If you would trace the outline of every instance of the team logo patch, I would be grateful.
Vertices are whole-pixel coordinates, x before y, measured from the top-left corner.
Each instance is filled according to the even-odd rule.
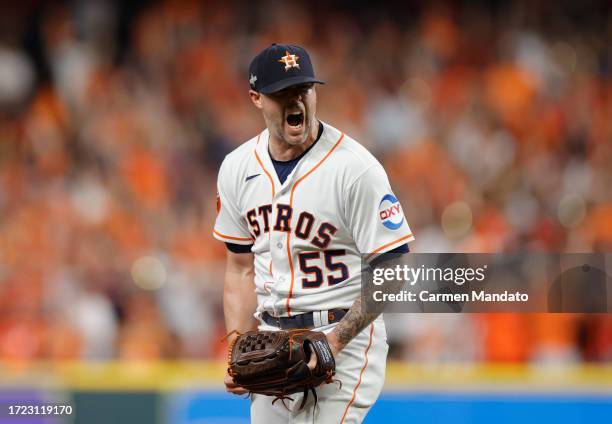
[[[287,71],[292,68],[296,68],[300,69],[300,67],[298,63],[299,56],[298,56],[294,54],[290,54],[288,51],[284,52],[287,54],[277,61],[284,64],[285,66],[285,71]]]
[[[221,201],[219,193],[217,191],[216,198],[216,207],[217,215],[220,211],[221,207]]]
[[[401,206],[398,200],[394,195],[390,194],[386,194],[382,199],[379,205],[379,217],[383,225],[387,228],[391,230],[395,230],[401,227],[402,223],[403,225],[404,218]]]

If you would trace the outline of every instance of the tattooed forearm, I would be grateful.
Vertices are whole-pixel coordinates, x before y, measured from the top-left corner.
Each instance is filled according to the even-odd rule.
[[[339,351],[367,326],[377,318],[383,311],[386,303],[381,303],[374,305],[369,305],[366,312],[366,306],[363,302],[363,296],[359,296],[355,301],[347,313],[343,318],[336,326],[330,335],[332,344],[338,343],[334,347]],[[399,280],[388,280],[385,284],[391,286],[387,288],[387,292],[399,292],[403,286],[403,282],[400,278]],[[391,257],[392,258],[384,262],[381,266],[392,268],[396,265],[401,264],[402,256]],[[371,290],[377,286],[369,285],[366,290]]]
[[[362,304],[361,297],[355,300],[352,306],[344,317],[336,326],[333,331],[336,335],[338,342],[343,345],[347,345],[350,341],[379,315],[378,313],[366,313]]]

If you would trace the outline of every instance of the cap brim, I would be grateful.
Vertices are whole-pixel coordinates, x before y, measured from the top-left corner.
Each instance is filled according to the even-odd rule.
[[[312,77],[302,76],[297,76],[295,77],[288,78],[269,85],[258,91],[264,94],[271,94],[282,90],[291,86],[296,85],[307,83],[314,83],[325,84],[324,82]]]

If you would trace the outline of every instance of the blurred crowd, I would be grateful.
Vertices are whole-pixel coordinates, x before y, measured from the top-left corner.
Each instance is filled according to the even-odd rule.
[[[318,116],[363,143],[383,162],[417,239],[410,249],[419,252],[611,252],[612,242],[612,10],[608,2],[498,2],[468,3],[392,2],[386,7],[358,2],[334,6],[324,2],[116,2],[87,0],[70,2],[22,2],[0,17],[0,360],[26,362],[42,359],[96,359],[224,358],[222,293],[225,247],[210,236],[215,216],[216,172],[224,155],[262,129],[264,121],[248,100],[247,66],[253,55],[273,41],[290,42],[306,46],[325,85],[318,87]],[[610,361],[612,357],[612,321],[609,315],[531,314],[388,315],[391,356],[416,361],[524,361],[547,362]]]

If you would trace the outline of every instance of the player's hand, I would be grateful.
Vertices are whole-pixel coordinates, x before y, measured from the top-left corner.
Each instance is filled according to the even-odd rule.
[[[233,394],[240,395],[248,393],[248,391],[242,387],[237,385],[229,374],[226,373],[226,374],[224,378],[224,383],[226,387],[226,391]]]
[[[333,332],[326,334],[327,340],[332,352],[335,359],[339,353],[344,347],[339,344],[334,336]],[[310,370],[314,370],[317,364],[317,355],[311,351],[310,359],[307,365]]]
[[[317,364],[318,359],[317,356],[313,350],[309,346],[310,354],[310,359],[308,363],[307,364],[308,367],[311,371],[314,370]]]

